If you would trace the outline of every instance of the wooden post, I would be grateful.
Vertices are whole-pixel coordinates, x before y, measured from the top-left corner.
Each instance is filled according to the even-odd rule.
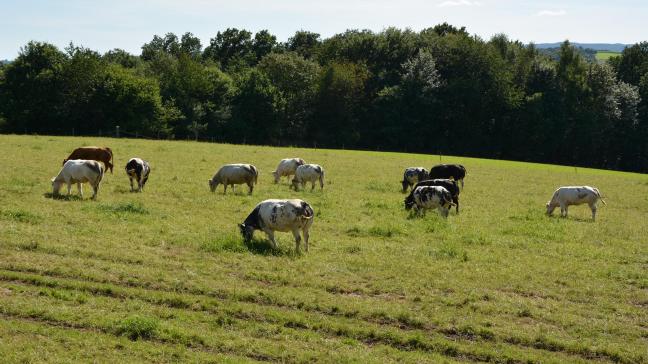
[[[116,126],[116,132],[115,137],[118,138],[120,137],[120,126]]]

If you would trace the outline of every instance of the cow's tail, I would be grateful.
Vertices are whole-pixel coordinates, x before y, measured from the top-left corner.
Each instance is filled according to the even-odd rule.
[[[593,189],[597,196],[601,201],[604,205],[608,205],[607,204],[603,198],[600,192],[597,188],[593,188]]]
[[[322,189],[324,185],[324,177],[325,173],[323,169],[321,169],[320,172],[320,176],[319,178]]]
[[[250,167],[254,175],[254,183],[256,186],[258,179],[258,172],[257,168],[253,165],[250,165]]]

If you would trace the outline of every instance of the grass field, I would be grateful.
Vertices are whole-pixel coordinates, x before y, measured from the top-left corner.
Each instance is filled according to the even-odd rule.
[[[35,136],[0,136],[0,356],[3,362],[178,362],[271,361],[294,362],[598,362],[648,363],[648,175],[502,161],[444,157],[443,162],[460,162],[469,169],[458,215],[452,213],[446,221],[432,211],[424,218],[409,218],[403,208],[399,182],[404,167],[436,165],[440,157],[408,154],[223,145],[202,143]],[[236,227],[261,199],[295,197],[308,201],[316,211],[308,254],[295,254],[291,233],[277,233],[280,249],[273,252],[259,231],[250,245],[244,245]],[[92,190],[86,185],[86,199],[52,199],[50,181],[71,149],[84,145],[109,145],[115,153],[115,175],[107,174],[96,202],[88,200]],[[571,207],[569,219],[544,216],[544,205],[558,185],[588,184],[600,188],[608,204],[600,207],[596,223],[591,222],[587,206]],[[328,180],[324,190],[291,192],[285,181],[274,186],[270,173],[281,158],[298,156],[325,167]],[[236,162],[254,163],[262,173],[253,196],[240,187],[235,194],[210,193],[207,182],[219,165]],[[131,193],[123,167],[133,155],[150,161],[153,171],[143,194]]]
[[[612,57],[620,56],[621,54],[620,52],[602,51],[597,51],[596,55],[596,59],[599,61],[606,61]]]

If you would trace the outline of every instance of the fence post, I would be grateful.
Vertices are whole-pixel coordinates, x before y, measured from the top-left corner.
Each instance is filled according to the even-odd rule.
[[[73,126],[72,131],[72,136],[75,136],[75,129]]]
[[[116,126],[116,138],[119,138],[120,136],[120,126]]]
[[[138,133],[136,130],[135,134],[135,138],[138,138]]]

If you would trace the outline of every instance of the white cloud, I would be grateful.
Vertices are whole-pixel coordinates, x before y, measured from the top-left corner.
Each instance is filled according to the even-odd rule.
[[[561,9],[562,10],[544,10],[540,11],[535,15],[540,16],[563,16],[567,14],[567,12],[566,11]]]
[[[467,6],[481,6],[481,2],[477,1],[465,0],[448,0],[439,4],[438,7],[448,7]]]

